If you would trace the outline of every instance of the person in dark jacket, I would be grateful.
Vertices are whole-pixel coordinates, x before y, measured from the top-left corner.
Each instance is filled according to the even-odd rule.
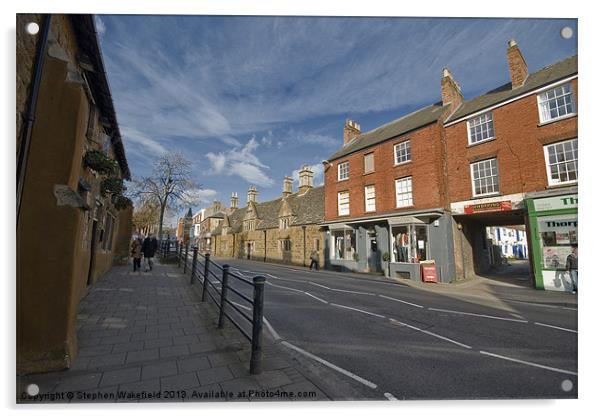
[[[567,256],[566,264],[566,268],[568,271],[570,276],[572,288],[572,292],[574,295],[577,291],[578,281],[578,248],[576,244],[572,249],[572,253]]]
[[[319,259],[318,252],[315,250],[313,250],[310,255],[310,261],[311,259],[310,267],[309,267],[311,271],[314,266],[315,266],[316,270],[317,271],[319,267]]]
[[[131,253],[133,260],[133,271],[141,270],[141,266],[142,250],[143,240],[139,237],[135,236],[131,244]]]
[[[147,264],[146,272],[152,270],[153,266],[153,258],[157,249],[158,245],[157,240],[151,232],[145,239],[142,246],[142,251]]]

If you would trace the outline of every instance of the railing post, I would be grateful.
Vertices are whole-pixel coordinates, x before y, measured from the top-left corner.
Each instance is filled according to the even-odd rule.
[[[178,268],[182,267],[181,266],[181,260],[182,258],[183,246],[181,242],[179,246],[178,259]]]
[[[174,243],[175,247],[175,253],[176,259],[178,258],[179,254],[179,247],[177,239]]]
[[[253,313],[252,336],[251,348],[250,373],[254,375],[261,374],[262,370],[262,340],[264,291],[265,277],[261,276],[255,276],[253,279],[254,288],[253,297]]]
[[[223,328],[224,322],[224,311],[225,309],[228,285],[229,266],[224,264],[223,269],[220,300],[220,307],[218,323],[218,328]]]
[[[203,284],[201,300],[203,302],[205,302],[207,287],[207,282],[209,279],[209,267],[210,257],[209,253],[205,254],[204,275]]]
[[[187,242],[186,245],[184,260],[184,269],[183,273],[186,273],[187,266],[187,262],[189,250],[189,242]]]
[[[198,248],[195,244],[195,246],[193,246],[193,257],[191,271],[190,285],[194,284],[194,278],[196,271],[197,260],[198,254]]]

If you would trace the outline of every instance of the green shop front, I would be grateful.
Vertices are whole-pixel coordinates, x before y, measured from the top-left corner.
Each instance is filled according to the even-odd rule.
[[[578,196],[576,187],[569,190],[532,194],[528,195],[525,199],[528,211],[531,253],[532,257],[531,261],[535,280],[535,288],[540,289],[562,291],[571,291],[571,282],[569,273],[566,267],[566,261],[573,248],[578,245]]]

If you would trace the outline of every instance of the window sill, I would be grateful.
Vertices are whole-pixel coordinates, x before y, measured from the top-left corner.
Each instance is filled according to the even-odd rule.
[[[487,198],[498,197],[502,196],[502,194],[498,192],[498,193],[489,194],[483,195],[473,196],[469,199],[472,200],[477,200]]]
[[[348,178],[342,179],[337,180],[338,183],[344,182],[349,180],[349,176]]]
[[[484,140],[470,144],[467,145],[466,148],[471,148],[482,144],[491,142],[497,139],[498,138],[494,136],[494,137]]]
[[[366,172],[362,175],[366,176],[372,174],[376,173],[375,172],[375,170],[368,172]]]
[[[578,114],[577,113],[573,113],[568,115],[567,115],[551,120],[545,122],[541,122],[536,126],[541,127],[557,122],[573,118],[578,116]]]
[[[567,182],[563,183],[555,184],[550,185],[549,183],[546,189],[556,189],[573,186],[578,185],[578,181],[570,181],[572,182]]]
[[[410,160],[406,161],[398,163],[394,163],[394,167],[396,167],[406,165],[411,163],[412,161],[413,160]]]
[[[397,207],[396,205],[396,209],[414,209],[415,207],[414,205],[408,205],[410,206],[405,206]]]

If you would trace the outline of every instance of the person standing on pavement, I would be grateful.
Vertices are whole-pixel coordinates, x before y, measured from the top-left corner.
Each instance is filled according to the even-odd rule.
[[[142,245],[142,251],[144,255],[145,260],[147,264],[147,268],[146,271],[151,271],[153,267],[153,258],[157,249],[158,245],[157,240],[151,232],[145,239]]]
[[[568,270],[571,281],[572,291],[573,294],[576,294],[578,285],[578,249],[577,245],[573,245],[572,253],[567,256],[566,265],[566,269]]]
[[[141,269],[142,247],[143,242],[139,236],[135,236],[131,244],[131,255],[133,259],[133,271],[135,272]]]
[[[315,250],[313,250],[310,255],[310,259],[311,261],[310,266],[310,270],[312,269],[315,264],[316,272],[318,269],[319,263],[319,259],[318,252]]]

